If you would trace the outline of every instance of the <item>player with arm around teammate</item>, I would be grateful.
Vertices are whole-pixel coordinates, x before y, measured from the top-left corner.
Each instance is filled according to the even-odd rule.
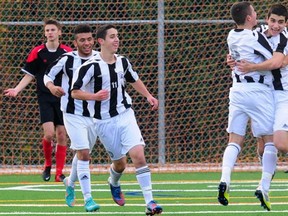
[[[238,69],[243,72],[247,72],[257,70],[272,70],[273,79],[273,83],[275,106],[274,138],[274,142],[277,149],[287,154],[288,148],[288,137],[287,128],[284,128],[285,122],[288,123],[288,119],[284,117],[288,115],[287,111],[288,101],[287,89],[288,83],[288,69],[287,64],[288,58],[287,54],[288,50],[287,43],[287,28],[285,28],[288,19],[287,8],[281,4],[275,4],[270,7],[267,15],[266,20],[267,25],[262,25],[255,30],[260,31],[269,40],[271,47],[275,52],[278,47],[278,44],[281,43],[285,47],[284,52],[286,55],[283,62],[281,62],[284,57],[274,56],[270,59],[258,64],[250,63],[244,60],[237,62],[229,56],[227,56],[227,64],[232,68],[237,65]],[[262,139],[258,139],[257,141],[258,147],[257,149],[259,157],[262,165],[262,158],[264,150],[264,143]]]
[[[37,83],[37,96],[40,112],[41,123],[43,128],[44,134],[42,142],[45,160],[44,170],[42,174],[43,181],[49,181],[51,176],[53,141],[55,134],[57,143],[55,157],[56,155],[56,170],[55,181],[59,182],[64,180],[63,170],[66,159],[67,134],[64,126],[62,113],[60,109],[60,100],[50,93],[50,92],[45,86],[43,82],[43,78],[45,71],[49,65],[61,55],[72,50],[71,48],[60,43],[59,38],[61,34],[61,26],[59,22],[53,19],[49,19],[44,21],[44,31],[47,42],[34,48],[29,54],[25,65],[22,69],[25,75],[15,88],[6,89],[4,92],[6,96],[15,97],[35,78]]]
[[[113,200],[122,207],[125,203],[125,199],[120,187],[120,178],[126,167],[127,160],[126,155],[128,152],[136,169],[136,177],[142,190],[146,206],[146,215],[150,215],[161,214],[163,208],[154,201],[152,192],[151,173],[145,159],[144,150],[145,143],[142,136],[133,111],[131,98],[126,91],[126,82],[130,83],[134,89],[145,97],[155,111],[158,107],[158,100],[151,95],[132,67],[128,59],[123,56],[116,54],[119,46],[118,30],[112,25],[104,25],[98,29],[96,38],[101,48],[99,55],[84,63],[79,69],[73,79],[72,97],[76,99],[94,101],[89,108],[90,113],[97,121],[97,133],[101,141],[104,145],[111,158],[112,162],[110,169],[110,176],[108,180],[110,187]],[[106,100],[106,94],[110,95]]]
[[[260,30],[266,35],[271,44],[273,49],[275,50],[280,42],[285,45],[285,55],[284,61],[280,62],[280,66],[275,64],[275,62],[280,61],[280,58],[276,59],[270,59],[260,64],[256,64],[245,61],[237,62],[236,64],[239,69],[243,72],[249,72],[255,70],[272,70],[273,78],[273,89],[275,105],[275,120],[273,128],[274,132],[274,142],[277,149],[284,154],[288,154],[288,108],[287,110],[288,102],[288,68],[287,64],[288,56],[288,40],[287,42],[288,35],[287,28],[284,27],[287,25],[288,15],[287,8],[280,4],[276,4],[271,6],[269,10],[268,15],[266,21],[268,26],[261,26]]]
[[[254,71],[248,75],[243,74],[235,66],[232,72],[233,84],[230,90],[229,97],[229,112],[227,133],[229,133],[229,142],[223,155],[222,172],[220,183],[218,189],[218,201],[223,205],[228,205],[229,201],[229,190],[231,179],[231,173],[240,152],[243,146],[248,120],[251,119],[251,127],[254,136],[262,138],[265,143],[265,147],[263,157],[263,168],[261,180],[261,185],[264,189],[255,194],[265,209],[270,210],[271,206],[268,194],[272,176],[276,168],[277,156],[277,150],[273,143],[273,133],[274,111],[273,94],[271,90],[272,80],[272,75],[270,71],[261,72]],[[237,28],[230,31],[227,39],[229,48],[229,52],[236,61],[244,59],[257,63],[261,62],[272,57],[273,52],[266,38],[260,33],[252,31],[253,27],[257,24],[257,15],[252,5],[248,2],[234,3],[231,9],[231,14],[233,19],[237,25]],[[283,51],[274,54],[281,58],[284,58]]]
[[[81,24],[76,27],[74,31],[74,39],[73,43],[77,50],[63,54],[60,58],[53,62],[48,68],[44,77],[44,83],[54,96],[61,97],[61,109],[63,113],[65,127],[70,138],[71,142],[71,147],[76,153],[73,158],[70,175],[63,180],[66,190],[66,195],[65,197],[66,203],[69,207],[73,207],[75,204],[75,182],[79,180],[80,185],[84,200],[85,205],[84,206],[85,210],[89,212],[96,211],[101,207],[93,200],[91,192],[91,179],[89,166],[90,154],[94,145],[96,142],[97,135],[95,129],[95,119],[89,116],[85,111],[88,105],[87,101],[78,100],[71,97],[71,85],[73,76],[78,67],[89,59],[96,55],[98,52],[93,50],[94,40],[91,27],[85,24]],[[54,83],[56,76],[62,76],[62,81],[61,86],[56,86]]]

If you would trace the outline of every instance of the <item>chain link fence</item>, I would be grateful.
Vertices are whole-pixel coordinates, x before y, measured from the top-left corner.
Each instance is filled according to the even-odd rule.
[[[160,101],[160,112],[151,112],[147,103],[142,97],[135,93],[131,93],[137,118],[147,145],[146,150],[147,162],[157,167],[178,171],[180,163],[187,170],[191,167],[214,169],[220,167],[223,152],[227,144],[228,136],[226,131],[228,112],[228,94],[231,83],[229,68],[225,64],[227,50],[226,39],[229,30],[234,27],[229,10],[234,1],[201,0],[197,1],[177,0],[137,0],[93,1],[79,0],[69,1],[17,0],[13,1],[5,0],[0,3],[1,18],[0,23],[1,64],[0,125],[0,166],[2,170],[34,172],[34,168],[42,167],[43,161],[41,139],[43,134],[39,119],[39,114],[35,91],[35,83],[31,84],[16,98],[8,98],[3,96],[3,90],[17,85],[23,75],[20,71],[30,50],[35,46],[44,42],[43,22],[44,18],[54,17],[63,24],[61,41],[65,44],[72,46],[73,37],[72,33],[75,26],[80,23],[90,24],[95,31],[99,25],[106,23],[113,23],[118,27],[121,43],[119,52],[129,58],[133,66],[149,89]],[[239,164],[249,168],[258,163],[255,140],[248,131],[247,139],[239,160]],[[98,141],[92,154],[92,162],[93,166],[105,167],[110,163],[108,155]],[[269,7],[278,1],[251,1],[257,12],[260,20],[264,20]],[[72,151],[68,151],[67,158],[67,164],[71,164]],[[285,164],[285,155],[279,155],[279,164]]]

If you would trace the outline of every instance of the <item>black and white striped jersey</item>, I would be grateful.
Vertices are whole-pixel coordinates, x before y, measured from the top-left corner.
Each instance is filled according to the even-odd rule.
[[[276,90],[288,90],[288,66],[281,68],[273,70],[272,69],[273,81],[273,88]],[[288,32],[286,27],[281,33],[275,36],[269,37],[268,38],[269,41],[272,47],[273,51],[278,51],[279,47],[279,44],[282,44],[284,47],[284,52],[283,52],[286,56],[288,53]],[[261,25],[260,27],[256,29],[257,31],[265,33],[268,29],[268,26],[266,25]]]
[[[263,34],[257,31],[253,31],[246,29],[232,29],[229,33],[227,40],[229,49],[229,53],[231,54],[232,58],[237,61],[244,60],[255,63],[260,63],[272,57],[273,53],[270,42],[267,39]],[[233,84],[240,83],[261,83],[270,86],[272,85],[272,76],[271,71],[253,71],[248,74],[244,74],[236,68],[232,71]]]
[[[49,81],[53,82],[57,76],[61,76],[61,87],[65,90],[65,95],[61,97],[61,110],[66,113],[81,115],[85,116],[85,112],[83,112],[84,107],[88,106],[86,101],[73,99],[71,96],[71,89],[72,79],[76,70],[85,62],[92,57],[97,55],[98,51],[93,50],[91,56],[84,58],[79,56],[77,51],[68,52],[62,55],[48,67],[45,73],[44,80],[45,86]]]
[[[136,82],[139,78],[137,73],[133,70],[131,65],[128,59],[123,56],[117,55],[115,53],[116,62],[113,64],[108,64],[103,60],[99,54],[86,62],[77,70],[73,79],[72,90],[80,89],[87,92],[95,93],[103,89],[107,90],[111,93],[108,99],[103,101],[88,101],[87,111],[91,117],[98,119],[107,119],[115,116],[123,112],[128,108],[132,107],[132,100],[126,91],[126,82],[131,83]]]

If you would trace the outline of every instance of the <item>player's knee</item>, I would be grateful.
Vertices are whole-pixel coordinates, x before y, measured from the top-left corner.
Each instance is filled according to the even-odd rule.
[[[284,143],[286,142],[280,142],[278,141],[274,143],[274,144],[278,151],[279,151],[285,154],[288,153],[288,144]]]

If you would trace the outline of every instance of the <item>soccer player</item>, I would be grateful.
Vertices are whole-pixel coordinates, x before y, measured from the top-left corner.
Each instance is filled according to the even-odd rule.
[[[235,66],[232,72],[233,83],[229,95],[229,112],[227,133],[229,133],[229,142],[226,148],[223,156],[222,173],[220,183],[218,189],[218,201],[223,205],[228,205],[229,201],[229,190],[231,179],[231,173],[243,145],[248,121],[251,118],[251,127],[254,136],[264,139],[265,147],[263,157],[263,172],[261,180],[261,186],[266,190],[258,190],[256,195],[265,209],[270,210],[271,206],[269,199],[268,193],[270,186],[272,176],[276,168],[277,154],[277,150],[273,143],[273,131],[274,111],[273,94],[270,87],[272,84],[272,75],[270,71],[262,71],[264,72],[254,71],[249,74],[243,74]],[[276,65],[281,65],[284,58],[283,50],[284,48],[282,44],[277,44],[276,52],[273,52],[267,39],[261,33],[252,31],[253,27],[257,24],[257,15],[252,5],[248,2],[234,3],[231,9],[231,15],[237,26],[237,28],[230,31],[227,40],[229,48],[229,52],[233,59],[237,61],[244,59],[252,62],[259,63],[267,59],[275,59],[279,61],[273,63]]]
[[[288,34],[286,26],[288,18],[288,13],[287,9],[284,5],[280,4],[275,4],[270,7],[266,20],[267,25],[262,25],[258,30],[266,35],[271,44],[272,48],[276,49],[275,48],[277,44],[281,41],[285,44],[286,42],[285,52],[286,56],[284,60],[281,68],[276,68],[273,64],[275,60],[268,60],[260,64],[256,64],[250,63],[244,60],[236,64],[239,69],[244,72],[249,72],[255,70],[264,70],[268,69],[272,70],[273,78],[273,82],[275,109],[275,119],[273,128],[274,132],[274,142],[277,149],[283,153],[287,154],[288,150],[288,112],[287,108],[288,104],[288,68],[287,64],[288,56],[287,57],[288,49],[288,41],[287,43]]]
[[[92,28],[88,25],[83,24],[77,26],[74,31],[74,39],[73,43],[77,50],[63,54],[60,58],[53,62],[48,68],[44,77],[44,83],[54,96],[61,97],[61,109],[63,112],[65,127],[70,138],[71,142],[71,147],[76,153],[73,159],[70,175],[63,180],[64,184],[66,187],[66,194],[65,199],[68,206],[71,207],[75,205],[75,193],[74,189],[77,179],[79,180],[81,189],[84,199],[84,207],[87,212],[97,211],[100,207],[93,199],[91,193],[91,181],[89,165],[90,153],[96,141],[97,135],[95,129],[95,119],[89,116],[87,110],[88,102],[74,99],[71,96],[71,84],[73,75],[77,68],[91,57],[96,55],[98,52],[93,50],[94,40],[92,32]],[[62,76],[62,81],[61,86],[54,85],[54,82],[57,76]]]
[[[151,95],[132,67],[129,61],[126,57],[116,54],[119,47],[119,38],[117,29],[112,25],[104,25],[98,29],[96,38],[101,48],[100,54],[89,60],[80,67],[73,78],[72,97],[76,99],[84,100],[88,100],[94,103],[89,104],[87,112],[97,120],[96,131],[101,141],[104,145],[112,161],[110,169],[110,176],[108,180],[110,187],[113,200],[122,207],[125,203],[124,195],[121,191],[120,182],[120,178],[126,166],[127,161],[126,156],[128,152],[136,169],[136,177],[142,190],[146,205],[146,215],[150,215],[161,214],[163,208],[154,201],[152,192],[151,173],[145,159],[144,150],[145,143],[142,136],[133,111],[131,98],[126,91],[126,82],[131,84],[134,89],[145,97],[151,106],[152,110],[158,109],[158,100]]]
[[[280,69],[274,66],[274,60],[266,61],[257,65],[255,65],[244,60],[237,62],[229,56],[227,56],[227,64],[231,67],[237,65],[238,69],[243,72],[247,72],[255,70],[273,70],[272,74],[274,78],[273,88],[275,91],[275,106],[279,106],[279,108],[276,108],[275,116],[279,116],[275,118],[276,122],[273,124],[279,127],[280,121],[288,121],[282,118],[287,114],[278,112],[286,110],[284,101],[276,102],[281,98],[288,98],[286,97],[276,96],[279,94],[286,94],[281,91],[287,91],[288,87],[288,70],[287,66],[288,62],[288,47],[286,46],[285,58],[282,65]],[[288,16],[287,12],[287,8],[281,4],[275,4],[270,7],[267,15],[266,20],[267,25],[263,25],[256,29],[258,31],[264,33],[264,34],[270,42],[270,44],[274,50],[276,46],[281,40],[285,43],[285,37],[287,37],[287,30],[285,27],[287,23]],[[278,131],[274,137],[274,141],[275,139],[279,140],[275,142],[275,146],[282,152],[287,153],[287,148],[288,138],[287,129],[283,130],[283,128]],[[258,147],[257,149],[261,163],[264,150],[264,144],[262,139],[257,139]]]
[[[44,31],[47,42],[32,49],[26,61],[25,67],[21,69],[25,74],[25,75],[15,88],[11,88],[4,90],[6,96],[16,97],[20,91],[22,91],[35,77],[37,84],[37,95],[40,112],[40,116],[44,134],[42,142],[45,160],[44,170],[42,174],[43,181],[49,181],[51,177],[52,158],[53,146],[53,140],[56,133],[56,170],[55,181],[60,182],[64,180],[63,170],[66,159],[67,137],[66,131],[64,126],[62,113],[60,109],[60,99],[51,94],[49,90],[45,86],[43,82],[43,78],[45,71],[49,64],[56,60],[61,55],[72,50],[71,48],[59,42],[59,38],[61,34],[61,26],[59,22],[53,19],[49,19],[44,21]]]

